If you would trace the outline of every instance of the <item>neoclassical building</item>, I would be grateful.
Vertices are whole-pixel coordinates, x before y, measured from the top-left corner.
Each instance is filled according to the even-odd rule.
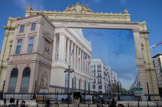
[[[18,93],[21,92],[28,93],[34,92],[35,88],[37,92],[54,92],[57,87],[57,89],[61,88],[65,89],[68,88],[68,75],[64,71],[68,68],[69,64],[75,71],[70,75],[70,88],[84,90],[89,90],[90,92],[92,78],[88,63],[90,61],[92,52],[91,51],[91,44],[84,37],[81,29],[77,29],[67,28],[61,24],[56,26],[45,16],[41,14],[35,15],[22,18],[17,18],[15,25],[14,35],[10,41],[11,45],[10,49],[10,53],[8,61],[8,66],[5,72],[6,72],[5,87],[4,92],[14,92]]]
[[[25,32],[24,35],[25,39],[20,40],[16,41],[14,37],[22,37],[21,33],[15,33],[15,31],[19,31],[22,22],[20,18],[15,18],[9,17],[8,22],[6,26],[4,26],[5,31],[3,43],[2,48],[0,55],[0,91],[2,91],[4,86],[7,93],[9,85],[11,76],[13,80],[17,79],[16,87],[15,91],[18,93],[23,85],[22,81],[29,82],[29,86],[28,92],[33,92],[35,83],[37,87],[37,91],[40,91],[39,86],[43,87],[48,85],[48,89],[42,88],[42,91],[51,91],[59,84],[59,88],[67,86],[65,82],[67,80],[66,73],[63,72],[68,68],[68,64],[76,71],[71,74],[70,82],[73,80],[74,84],[70,83],[70,88],[79,88],[88,90],[91,85],[89,80],[92,80],[91,74],[88,70],[88,62],[91,58],[91,46],[89,42],[85,40],[81,33],[80,28],[103,29],[114,29],[131,30],[133,33],[136,55],[136,60],[140,82],[140,84],[143,89],[143,93],[147,95],[147,83],[148,83],[151,94],[159,94],[155,69],[152,60],[150,52],[149,44],[148,35],[150,31],[147,28],[146,22],[132,22],[130,15],[126,9],[123,13],[95,13],[89,8],[78,3],[72,6],[68,6],[65,10],[61,12],[55,11],[41,11],[33,10],[31,6],[28,7],[25,13],[25,16],[22,20],[27,21],[27,19],[31,18],[40,14],[44,15],[42,19],[47,21],[37,21],[34,25],[33,22],[28,22],[21,27]],[[29,30],[25,31],[25,27],[26,28],[31,29],[30,26],[36,26],[36,31],[38,29],[37,36],[32,35]],[[18,51],[20,48],[20,44],[27,49],[21,47],[20,56],[16,55],[14,56],[15,53],[13,47],[18,47]],[[44,31],[43,27],[38,28],[37,26],[46,26],[43,24],[48,24],[49,26],[44,28],[49,28],[53,31],[53,35],[47,30]],[[20,61],[16,60],[16,56],[21,59],[26,58],[25,65],[21,66]],[[27,57],[28,47],[33,47],[32,54],[30,53],[31,57]],[[46,82],[44,78],[47,78],[49,74],[50,72],[50,78],[48,78],[49,83],[46,85]],[[47,37],[47,42],[42,43],[40,40]],[[48,56],[46,52],[43,53],[39,52],[44,50],[48,51]],[[30,38],[29,34],[33,36],[33,39],[28,39]],[[17,69],[12,69],[8,66],[12,66]],[[40,73],[38,72],[38,68],[43,71]],[[33,60],[29,61],[27,60],[33,57]],[[40,85],[40,80],[44,82]],[[3,85],[5,79],[6,80],[5,85]],[[12,75],[11,71],[15,71]],[[36,39],[39,41],[35,43]],[[36,43],[37,47],[34,47]],[[32,70],[34,68],[34,74]],[[27,78],[24,81],[23,78]],[[37,66],[39,65],[42,69]],[[28,78],[30,74],[30,79]],[[32,69],[30,67],[33,66]],[[48,35],[44,36],[41,35]],[[48,37],[51,36],[51,38]]]

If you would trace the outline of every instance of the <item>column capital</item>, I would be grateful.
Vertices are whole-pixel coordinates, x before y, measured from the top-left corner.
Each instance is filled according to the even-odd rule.
[[[58,36],[63,36],[67,35],[63,32],[59,32],[55,33],[60,35]]]

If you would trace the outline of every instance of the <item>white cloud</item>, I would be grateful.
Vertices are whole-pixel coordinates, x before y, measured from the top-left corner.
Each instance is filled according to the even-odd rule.
[[[17,5],[26,10],[29,5],[33,7],[33,9],[39,10],[43,10],[44,9],[43,0],[15,0]]]

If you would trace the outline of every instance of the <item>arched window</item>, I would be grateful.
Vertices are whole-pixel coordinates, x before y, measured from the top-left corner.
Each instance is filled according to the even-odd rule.
[[[71,88],[76,89],[76,77],[73,77],[72,81],[72,85],[73,87]]]
[[[65,87],[68,88],[68,73],[65,77]]]
[[[84,90],[86,90],[86,81],[85,79],[84,86]]]
[[[14,93],[15,91],[17,80],[18,73],[18,69],[16,68],[14,68],[11,73],[9,82],[8,91],[9,92]]]
[[[28,91],[29,84],[30,76],[30,71],[29,67],[26,67],[23,72],[22,80],[21,83],[20,92],[23,93],[27,93]]]

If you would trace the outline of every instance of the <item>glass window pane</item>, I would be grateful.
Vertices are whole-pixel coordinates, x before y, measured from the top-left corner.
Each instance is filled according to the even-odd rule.
[[[20,33],[23,32],[24,32],[24,27],[26,26],[22,25],[20,27]]]
[[[34,40],[34,37],[30,37],[29,40],[29,44],[33,44]]]
[[[21,46],[17,46],[16,50],[16,54],[20,54]]]
[[[15,92],[17,80],[18,70],[15,68],[14,68],[11,73],[9,82],[8,91],[8,92],[13,93]]]
[[[31,53],[33,49],[34,37],[30,37],[32,38],[29,38],[28,49],[28,51],[26,52]]]
[[[17,41],[16,54],[20,54],[21,49],[22,39],[20,39]]]
[[[17,46],[21,46],[22,42],[22,39],[19,39],[17,42]]]
[[[23,72],[23,74],[21,83],[20,92],[27,93],[28,91],[29,84],[30,76],[30,69],[29,68],[25,68]]]
[[[35,30],[36,23],[32,23],[31,27],[31,31],[34,30]]]
[[[68,73],[65,77],[65,86],[67,89],[68,85]]]
[[[28,53],[31,53],[33,49],[33,45],[31,44],[29,44],[28,47]]]

